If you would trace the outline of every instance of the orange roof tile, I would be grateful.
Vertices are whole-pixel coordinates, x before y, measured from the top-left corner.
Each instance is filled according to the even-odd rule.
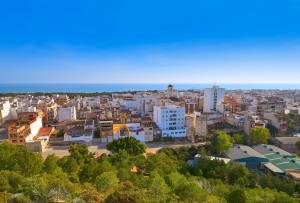
[[[54,132],[55,128],[51,127],[44,127],[40,128],[40,129],[38,133],[38,136],[50,135]]]

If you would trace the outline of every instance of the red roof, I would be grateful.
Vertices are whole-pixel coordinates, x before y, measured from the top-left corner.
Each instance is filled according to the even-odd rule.
[[[39,136],[43,136],[48,135],[49,136],[53,133],[55,129],[52,127],[44,127],[40,128],[38,135]]]

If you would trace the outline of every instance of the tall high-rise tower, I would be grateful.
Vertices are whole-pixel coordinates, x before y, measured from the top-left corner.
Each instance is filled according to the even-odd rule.
[[[173,85],[169,84],[167,88],[167,94],[169,98],[174,96],[173,93],[174,89],[173,91]]]
[[[225,92],[225,88],[221,88],[217,86],[213,86],[212,88],[206,88],[204,91],[204,106],[203,111],[206,112],[222,112],[223,110],[222,106],[224,101]]]

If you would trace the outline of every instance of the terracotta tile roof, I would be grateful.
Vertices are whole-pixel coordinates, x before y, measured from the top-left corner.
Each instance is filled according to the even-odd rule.
[[[38,133],[38,137],[39,136],[51,135],[54,131],[55,129],[52,127],[44,127],[40,128],[40,129]]]

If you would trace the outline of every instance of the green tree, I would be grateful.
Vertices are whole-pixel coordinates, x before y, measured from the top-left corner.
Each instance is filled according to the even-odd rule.
[[[44,171],[48,173],[52,173],[56,172],[59,168],[57,163],[58,159],[58,157],[56,157],[56,156],[52,154],[52,155],[47,156],[47,157],[44,162],[44,168],[43,166]]]
[[[65,132],[63,131],[65,130],[62,129],[58,130],[55,136],[58,137],[64,137]]]
[[[243,135],[238,133],[236,133],[233,135],[234,143],[239,144],[245,144],[246,143],[245,139]]]
[[[93,156],[93,154],[89,152],[88,147],[87,145],[83,144],[71,144],[69,148],[70,157],[74,158],[80,166],[84,161],[89,161]]]
[[[185,181],[186,181],[186,177],[181,174],[177,172],[172,172],[171,174],[167,175],[165,179],[166,179],[166,183],[170,186],[172,190],[176,191],[179,185]]]
[[[248,169],[244,166],[239,164],[233,163],[229,163],[226,167],[226,175],[229,183],[232,184],[237,184],[246,185],[248,184],[248,180],[247,178],[249,174],[249,173]]]
[[[286,178],[280,177],[282,178],[276,177],[275,177],[272,175],[267,175],[263,176],[258,176],[258,180],[257,183],[263,188],[269,188],[284,192],[291,195],[294,194],[296,187],[297,186],[293,180]]]
[[[33,153],[27,150],[25,146],[19,145],[13,145],[6,142],[1,144],[0,145],[0,170],[6,170],[17,171],[21,173],[26,176],[30,176],[35,175],[41,172],[42,170],[43,163],[41,155],[36,153]]]
[[[245,191],[246,197],[246,202],[267,202],[282,203],[280,202],[289,203],[294,203],[299,202],[287,194],[282,192],[277,192],[276,190],[266,189],[262,189],[256,188],[254,189],[249,189]]]
[[[290,113],[286,115],[287,123],[288,134],[291,135],[297,133],[298,129],[299,131],[300,121],[300,116],[296,114]]]
[[[200,176],[207,178],[219,179],[225,181],[227,177],[226,171],[227,167],[225,163],[223,161],[215,160],[202,159],[194,165],[192,166],[190,171],[193,175]]]
[[[181,201],[186,202],[203,202],[205,201],[207,197],[206,192],[202,189],[195,182],[187,180],[186,177],[176,172],[174,174],[174,172],[172,173],[166,177],[166,181],[176,195],[177,196],[178,196]]]
[[[12,193],[16,193],[17,192],[21,189],[21,185],[23,185],[24,181],[24,177],[18,173],[13,171],[9,171],[4,170],[0,171],[0,192],[4,192],[4,191]]]
[[[269,142],[268,141],[270,137],[270,133],[268,129],[267,128],[257,127],[256,128],[252,128],[250,132],[250,143],[253,145],[261,144],[265,144]]]
[[[104,196],[97,191],[95,187],[91,184],[89,183],[85,183],[82,187],[82,192],[81,190],[80,196],[85,202],[90,203],[96,203],[103,202],[104,198]]]
[[[82,183],[87,182],[93,182],[98,175],[101,174],[100,168],[100,164],[94,161],[89,161],[91,162],[86,162],[81,168],[79,172],[79,178]]]
[[[228,198],[226,198],[229,203],[245,203],[246,201],[246,195],[244,190],[242,189],[235,189],[229,193],[227,197]]]
[[[1,174],[0,177],[0,192],[2,192],[9,191],[10,189],[10,185],[8,181],[7,177],[6,177]]]
[[[179,166],[178,161],[175,160],[170,158],[170,156],[169,156],[164,153],[159,153],[157,154],[152,154],[148,156],[146,160],[145,167],[146,174],[150,174],[152,171],[156,171],[161,175],[163,176],[171,173],[172,172],[177,172],[175,171],[179,170]]]
[[[73,157],[64,157],[58,162],[60,166],[63,170],[65,172],[69,174],[76,174],[78,171],[80,167],[77,162]]]
[[[48,202],[49,198],[49,196],[47,188],[47,184],[44,178],[40,176],[36,177],[31,177],[25,180],[25,182],[23,186],[23,193],[27,196],[31,198],[34,202]],[[63,182],[60,183],[63,184]]]
[[[122,183],[121,184],[117,190],[105,199],[105,203],[134,203],[147,202],[151,202],[151,200],[147,198],[147,194],[145,190],[137,187],[130,182],[128,181],[126,181]],[[148,201],[144,201],[147,199],[148,199]]]
[[[116,174],[117,173],[111,172],[105,172],[100,175],[96,177],[95,184],[98,191],[105,194],[105,195],[109,195],[109,194],[113,193],[118,186],[119,180]]]
[[[213,149],[215,153],[219,154],[229,149],[232,145],[232,140],[231,136],[226,133],[222,131],[217,131],[215,135],[212,137],[211,144]]]
[[[181,201],[184,202],[207,202],[208,195],[206,191],[200,188],[201,187],[194,182],[190,181],[186,181],[184,182],[178,186],[176,193],[180,198]]]
[[[102,158],[98,160],[99,165],[99,169],[100,173],[106,172],[115,171],[115,168],[114,167],[108,158]]]
[[[22,194],[14,194],[16,195],[12,195],[8,200],[8,203],[31,203],[31,202],[30,198],[27,197]]]
[[[200,148],[189,148],[185,147],[176,149],[164,148],[156,154],[129,154],[126,150],[122,150],[109,156],[103,155],[95,159],[88,151],[86,146],[75,146],[70,149],[70,156],[60,158],[50,155],[44,162],[40,161],[40,157],[37,153],[28,152],[24,146],[18,146],[5,143],[0,145],[0,202],[55,202],[59,201],[79,203],[113,202],[124,203],[155,202],[205,202],[209,203],[242,202],[270,202],[274,203],[289,202],[299,202],[298,194],[300,186],[291,179],[282,177],[275,177],[271,175],[261,175],[254,172],[250,173],[244,166],[233,163],[226,164],[222,161],[205,158],[206,153],[202,147],[202,157],[191,165],[187,165],[187,161],[194,157],[198,153]],[[31,175],[27,174],[30,168],[36,171]],[[134,165],[138,168],[137,173],[131,170]],[[42,164],[35,170],[34,163]],[[31,167],[25,166],[29,160]],[[211,152],[207,150],[208,155]]]
[[[207,152],[205,148],[203,147],[201,147],[199,151],[201,152],[199,153],[201,157],[201,159],[206,159],[207,157]]]
[[[150,177],[147,186],[153,199],[157,200],[157,202],[166,202],[168,198],[170,190],[170,189],[163,178],[155,171],[153,171],[150,175]]]
[[[110,143],[106,146],[108,150],[114,153],[118,153],[124,150],[125,151],[130,155],[137,155],[145,153],[146,147],[147,146],[143,143],[132,137],[125,137],[127,138],[122,138],[114,141]]]

